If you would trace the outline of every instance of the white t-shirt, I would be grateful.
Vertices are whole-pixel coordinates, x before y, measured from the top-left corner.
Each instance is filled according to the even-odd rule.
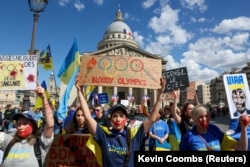
[[[38,161],[35,155],[34,149],[34,145],[29,145],[31,144],[27,143],[27,140],[22,140],[22,141],[15,143],[11,148],[8,154],[3,163],[3,166],[6,167],[12,167],[16,166],[21,167],[39,167]],[[46,156],[49,150],[54,138],[54,136],[53,134],[51,138],[45,138],[43,134],[40,138],[40,147],[42,158],[42,163],[44,163]],[[5,149],[10,141],[11,141],[13,137],[12,135],[1,132],[0,135],[0,148],[1,150],[5,150]]]

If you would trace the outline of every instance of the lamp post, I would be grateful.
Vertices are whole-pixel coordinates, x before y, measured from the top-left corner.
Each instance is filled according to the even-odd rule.
[[[8,97],[8,93],[6,93],[6,105],[7,107],[8,99],[7,101]]]
[[[33,55],[36,54],[34,48],[36,36],[36,33],[37,25],[39,17],[39,13],[44,11],[48,3],[48,0],[28,0],[28,2],[30,9],[34,14],[33,13],[34,18],[33,27],[32,35],[31,44],[29,52],[29,55]],[[30,91],[26,90],[25,89],[24,94],[22,106],[22,110],[29,110],[30,104],[30,100],[29,95],[30,97]]]

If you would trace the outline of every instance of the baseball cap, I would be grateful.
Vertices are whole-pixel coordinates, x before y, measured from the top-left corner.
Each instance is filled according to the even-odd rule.
[[[25,117],[25,118],[33,121],[37,121],[37,117],[35,113],[31,111],[23,111],[25,112],[17,113],[13,116],[14,121],[15,120],[17,120],[21,117]]]
[[[120,104],[118,104],[114,105],[113,107],[111,107],[110,111],[110,115],[112,115],[115,111],[119,110],[123,112],[126,116],[127,118],[128,116],[127,109],[124,105]]]

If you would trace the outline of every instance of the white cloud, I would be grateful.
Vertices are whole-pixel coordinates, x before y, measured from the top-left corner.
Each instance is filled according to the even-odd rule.
[[[249,32],[250,28],[250,18],[246,17],[242,17],[244,16],[233,19],[227,19],[223,20],[220,24],[213,29],[213,32],[220,33],[226,33],[233,30],[248,30]]]
[[[74,2],[74,7],[78,10],[76,11],[81,11],[85,8],[84,4],[79,1],[75,1],[77,2]]]
[[[141,48],[144,47],[144,40],[143,42],[144,38],[143,36],[138,33],[140,32],[134,31],[133,34],[134,39],[138,44]]]
[[[139,21],[140,21],[137,17],[130,14],[126,12],[126,14],[125,12],[123,19],[124,17],[124,20]]]
[[[93,1],[99,5],[101,5],[105,2],[102,0],[95,0]]]
[[[172,45],[179,44],[183,44],[187,42],[188,40],[192,38],[192,35],[189,33],[179,25],[178,24],[179,19],[178,16],[179,11],[178,10],[174,10],[168,5],[162,6],[162,9],[158,10],[160,12],[159,15],[161,16],[151,18],[148,25],[155,33],[156,34],[155,39],[156,41],[151,42],[154,44],[149,44],[149,46],[147,46],[147,49],[151,50],[155,50],[155,48],[151,49],[151,46],[155,46],[158,42],[160,44],[156,45],[161,48],[164,47],[168,49],[172,48],[168,45],[174,44]],[[164,42],[164,44],[161,43]],[[163,50],[166,51],[166,49]]]
[[[205,4],[205,0],[180,0],[181,3],[183,7],[188,8],[188,9],[193,10],[197,8],[199,11],[204,12],[207,8],[207,6]]]
[[[65,5],[69,4],[70,0],[59,0],[58,2],[60,6],[67,6]]]
[[[142,7],[146,9],[149,8],[154,5],[155,2],[157,2],[157,0],[147,0],[143,2],[142,3]]]
[[[237,47],[243,49],[244,44],[246,43],[246,39],[249,38],[249,34],[238,34],[232,37],[216,38],[212,37],[204,38],[199,39],[194,43],[189,44],[189,50],[183,53],[183,59],[181,59],[182,64],[188,67],[190,72],[191,79],[195,74],[195,78],[199,78],[205,81],[217,77],[219,73],[231,71],[231,67],[240,67],[246,64],[246,60],[250,58],[249,53],[239,52]],[[237,41],[243,46],[240,47],[238,46]]]

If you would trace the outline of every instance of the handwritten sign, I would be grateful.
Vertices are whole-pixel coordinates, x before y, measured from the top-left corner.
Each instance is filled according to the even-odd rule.
[[[33,55],[0,55],[0,90],[32,90],[36,89],[37,73],[37,56]]]
[[[45,164],[46,167],[90,167],[88,166],[95,167],[101,167],[99,166],[94,155],[86,146],[86,143],[90,135],[76,135],[68,134],[66,135],[55,135],[54,140],[50,149],[46,157]]]
[[[241,114],[245,114],[250,115],[250,94],[247,77],[246,78],[246,74],[226,74],[228,75],[223,75],[223,80],[226,92],[228,103],[230,114],[231,119],[238,118]]]
[[[160,78],[162,74],[162,67],[160,59],[153,59],[140,57],[120,56],[81,56],[81,66],[80,71],[78,77],[79,81],[79,85],[95,85],[124,87],[145,88],[156,89],[160,88]]]
[[[179,88],[181,90],[185,89],[189,86],[189,82],[187,68],[185,67],[181,67],[183,68],[172,69],[174,70],[169,70],[165,72],[163,72],[163,76],[165,76],[167,81],[165,91],[165,93],[172,91],[172,89],[176,89],[175,90]]]

